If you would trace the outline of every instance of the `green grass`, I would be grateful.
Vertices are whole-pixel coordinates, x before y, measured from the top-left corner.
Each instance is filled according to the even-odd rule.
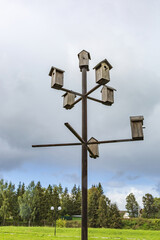
[[[57,228],[57,235],[55,238],[54,233],[54,228],[48,227],[0,227],[0,240],[51,240],[56,239],[63,240],[67,239],[68,240],[80,240],[80,236],[81,230],[78,228]],[[89,240],[102,240],[106,239],[127,240],[160,240],[160,231],[142,230],[128,230],[122,229],[124,230],[117,229],[119,230],[113,229],[97,229],[89,228]]]

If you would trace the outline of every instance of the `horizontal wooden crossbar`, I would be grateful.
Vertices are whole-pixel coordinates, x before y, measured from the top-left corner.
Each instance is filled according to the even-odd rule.
[[[88,142],[86,143],[87,145],[98,144],[112,143],[125,142],[136,141],[140,141],[141,139],[138,140],[134,139],[120,139],[118,140],[110,140],[102,141],[92,142]],[[46,144],[32,145],[32,147],[50,147],[65,146],[76,146],[84,144],[82,143],[63,143],[61,144]]]

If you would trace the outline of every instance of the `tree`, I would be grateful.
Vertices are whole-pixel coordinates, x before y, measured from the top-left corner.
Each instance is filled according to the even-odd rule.
[[[98,219],[98,215],[99,201],[100,195],[99,191],[95,186],[91,186],[93,187],[89,189],[88,194],[88,213],[89,223],[90,227],[98,227],[99,223]]]
[[[33,214],[34,206],[35,187],[35,184],[33,180],[28,186],[24,192],[23,195],[21,193],[20,196],[18,198],[19,207],[20,211],[20,215],[23,220],[26,221],[24,220],[28,221],[28,225],[30,225],[30,223],[33,219],[34,218]]]
[[[71,191],[71,195],[72,207],[72,215],[80,215],[81,213],[81,193],[79,185],[77,188],[76,184],[75,184]]]
[[[40,224],[41,221],[44,221],[45,217],[44,206],[45,201],[44,200],[44,190],[41,186],[40,180],[35,187],[34,192],[32,206],[32,215],[33,221],[39,224]]]
[[[5,221],[7,217],[9,217],[10,214],[9,209],[9,201],[7,197],[6,190],[4,190],[2,196],[3,200],[0,210],[0,214],[3,220],[3,225],[5,225]]]
[[[97,186],[97,188],[99,191],[100,195],[103,195],[104,194],[102,185],[101,184],[100,182]]]
[[[61,196],[61,205],[62,209],[61,212],[62,216],[68,215],[71,216],[72,214],[72,201],[70,196],[68,192],[68,188],[66,187],[64,190],[64,191]]]
[[[21,217],[24,221],[28,221],[28,225],[30,226],[31,216],[31,207],[29,193],[27,190],[23,195],[24,196],[19,196],[18,198],[20,213],[19,213]]]
[[[98,216],[98,225],[101,227],[108,227],[109,225],[110,208],[110,201],[106,196],[102,195],[99,200]]]
[[[53,189],[51,185],[49,184],[48,188],[44,191],[44,219],[50,221],[52,221],[52,217],[51,208],[52,204],[51,206],[53,195]]]
[[[133,193],[130,193],[126,198],[126,206],[125,206],[128,212],[130,217],[138,217],[138,204]]]
[[[153,206],[154,208],[155,214],[155,218],[160,218],[160,198],[154,198]]]
[[[116,204],[115,203],[110,205],[110,210],[109,223],[109,227],[112,228],[121,228],[122,226],[122,222],[119,210]]]
[[[21,183],[20,181],[16,192],[17,197],[22,196],[23,196],[23,195],[25,191],[25,184],[23,183],[22,185]]]
[[[143,204],[144,208],[143,209],[142,216],[145,218],[154,218],[155,216],[155,206],[153,205],[154,201],[154,199],[152,195],[148,193],[147,194],[146,193],[144,197],[143,195],[142,201],[143,199]]]
[[[10,207],[8,195],[9,195],[8,192],[8,184],[6,181],[5,183],[3,179],[1,179],[0,184],[0,215],[2,219],[3,223],[4,226],[5,224],[6,218],[10,216],[11,212],[10,214]]]

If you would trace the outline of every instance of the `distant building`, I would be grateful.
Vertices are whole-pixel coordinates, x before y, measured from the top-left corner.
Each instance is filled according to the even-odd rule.
[[[129,219],[130,217],[129,218],[129,213],[127,212],[125,212],[123,216],[124,219]]]

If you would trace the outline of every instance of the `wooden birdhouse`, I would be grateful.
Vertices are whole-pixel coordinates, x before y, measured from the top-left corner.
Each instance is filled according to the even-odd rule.
[[[63,79],[64,71],[60,69],[53,67],[51,67],[49,74],[50,77],[51,75],[51,88],[54,88],[59,89],[63,87]]]
[[[114,102],[114,91],[115,91],[117,90],[108,86],[104,85],[101,91],[102,95],[102,101],[103,101],[105,105],[112,105]]]
[[[89,149],[93,152],[94,156],[94,157],[93,156],[93,155],[90,154],[90,156],[91,158],[95,158],[99,157],[99,153],[98,144],[91,144],[87,146],[89,147]],[[89,139],[91,140],[87,141],[90,143],[91,142],[96,142],[94,143],[99,142],[94,138],[93,137]]]
[[[93,69],[95,69],[96,80],[96,84],[97,83],[101,85],[103,85],[109,82],[110,80],[110,75],[109,70],[113,68],[112,67],[110,63],[105,59],[104,60],[97,64]]]
[[[82,68],[85,67],[86,67],[87,71],[89,71],[89,60],[91,59],[90,54],[90,53],[84,50],[83,50],[78,54],[79,62],[79,66],[82,72]]]
[[[73,104],[75,100],[75,96],[76,98],[75,94],[67,92],[68,93],[66,93],[62,96],[64,97],[63,102],[63,107],[67,109],[71,109],[74,105]]]
[[[144,117],[142,116],[132,116],[131,118],[130,116],[131,131],[132,135],[132,139],[138,140],[142,140],[144,139],[143,132],[143,123]]]

